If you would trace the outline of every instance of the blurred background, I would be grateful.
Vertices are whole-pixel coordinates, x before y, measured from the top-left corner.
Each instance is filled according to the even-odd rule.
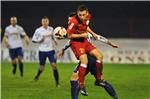
[[[46,2],[40,1],[27,1],[21,2],[23,1],[13,2],[3,1],[2,4],[2,14],[1,18],[2,27],[2,31],[3,33],[5,27],[9,24],[9,18],[12,16],[17,16],[18,18],[18,24],[22,25],[28,34],[28,35],[32,36],[34,32],[35,29],[39,26],[40,26],[40,21],[43,16],[47,16],[49,17],[51,21],[51,25],[55,27],[56,26],[61,25],[67,27],[67,17],[70,12],[76,11],[77,6],[81,5],[82,4],[87,5],[88,8],[92,15],[91,25],[93,29],[94,30],[99,34],[103,35],[107,37],[116,38],[150,38],[150,2],[146,1],[81,1],[50,1],[44,1]]]
[[[41,19],[44,15],[49,17],[51,21],[50,25],[54,27],[54,28],[58,26],[64,26],[66,29],[68,21],[67,17],[70,12],[76,11],[77,6],[81,5],[82,4],[86,5],[89,9],[89,10],[92,15],[92,19],[90,25],[93,30],[97,33],[118,43],[122,47],[119,49],[113,49],[110,47],[99,42],[98,41],[94,42],[99,49],[103,52],[105,56],[104,58],[105,62],[111,62],[115,60],[117,61],[115,62],[128,62],[135,63],[139,62],[146,63],[150,63],[150,7],[150,2],[148,1],[58,1],[25,1],[21,2],[19,1],[13,2],[9,1],[2,1],[2,7],[1,26],[2,30],[1,37],[3,37],[5,28],[9,23],[9,18],[12,16],[17,16],[18,20],[18,24],[21,25],[29,36],[32,37],[33,33],[34,33],[35,29],[41,25]],[[25,59],[29,59],[35,61],[37,57],[37,55],[34,49],[35,48],[37,48],[36,45],[31,43],[31,46],[25,48],[25,53],[29,53],[25,55]],[[62,60],[65,61],[70,60],[75,61],[74,55],[70,54],[70,49],[68,53],[68,55]],[[10,60],[8,55],[7,51],[2,49],[2,60]],[[64,45],[67,40],[61,40],[59,44],[61,44],[55,48],[59,50],[63,45]]]
[[[98,34],[99,34],[118,44],[121,48],[115,49],[108,45],[99,41],[91,41],[95,46],[100,49],[104,56],[104,65],[103,72],[105,80],[110,81],[110,82],[116,90],[120,99],[150,99],[150,1],[1,1],[1,38],[3,38],[5,27],[9,25],[9,20],[11,16],[16,16],[18,19],[18,24],[22,26],[26,32],[31,39],[35,30],[35,29],[41,26],[41,18],[44,16],[48,16],[51,22],[50,24],[52,27],[63,26],[66,28],[68,23],[67,17],[70,12],[76,11],[77,6],[83,4],[87,6],[89,10],[92,15],[92,19],[90,23],[91,28]],[[34,82],[34,77],[39,67],[38,56],[38,45],[40,44],[35,44],[30,41],[29,47],[24,44],[24,66],[25,74],[23,78],[20,79],[19,66],[17,70],[16,75],[12,75],[12,68],[8,51],[9,50],[2,45],[0,53],[1,58],[0,75],[0,79],[3,78],[0,82],[1,91],[0,95],[0,99],[32,99],[52,99],[71,99],[70,92],[70,77],[74,68],[77,64],[78,61],[75,57],[71,49],[66,50],[65,54],[62,58],[58,60],[58,70],[59,68],[61,87],[56,89],[52,74],[53,73],[50,67],[48,60],[47,61],[46,67],[38,82]],[[103,88],[95,87],[94,84],[95,79],[91,75],[87,75],[86,80],[86,86],[89,93],[89,97],[84,97],[81,95],[79,95],[79,99],[111,99],[111,97],[105,92]],[[58,41],[58,45],[54,47],[56,48],[56,52],[60,50],[69,39],[63,39]]]

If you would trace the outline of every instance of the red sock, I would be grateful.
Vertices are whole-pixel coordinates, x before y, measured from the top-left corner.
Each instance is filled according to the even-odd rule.
[[[79,84],[80,88],[83,88],[84,86],[84,82],[86,71],[87,65],[83,64],[80,64],[79,71]]]
[[[98,80],[102,80],[102,70],[103,66],[102,65],[102,61],[98,60],[96,62],[96,70],[97,78]]]

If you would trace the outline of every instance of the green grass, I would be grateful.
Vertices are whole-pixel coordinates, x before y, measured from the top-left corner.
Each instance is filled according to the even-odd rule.
[[[75,64],[58,64],[59,73],[60,75],[61,87],[57,88],[56,89],[51,68],[49,64],[47,64],[45,70],[41,76],[40,77],[39,81],[35,82],[33,78],[37,72],[38,67],[38,63],[25,63],[25,68],[24,66],[25,71],[24,78],[20,78],[19,72],[19,68],[17,68],[17,74],[13,76],[11,71],[12,67],[10,63],[6,62],[2,62],[1,67],[2,65],[1,71],[2,79],[2,83],[1,81],[2,86],[1,91],[2,99],[71,99],[70,96],[70,82],[69,80],[72,73],[73,69],[75,66]],[[104,75],[105,79],[109,81],[113,86],[116,90],[120,98],[118,99],[150,99],[150,67],[148,63],[147,65],[141,64],[104,64]],[[79,99],[112,99],[105,91],[105,90],[100,87],[98,87],[94,86],[94,77],[89,74],[86,78],[86,86],[89,94],[88,98],[81,95],[80,94]]]

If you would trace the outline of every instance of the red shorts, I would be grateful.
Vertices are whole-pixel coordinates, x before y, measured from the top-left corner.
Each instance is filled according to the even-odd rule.
[[[73,51],[77,59],[82,55],[90,52],[94,49],[95,49],[95,45],[94,47],[88,40],[83,41],[85,42],[73,41],[70,42],[72,51]]]

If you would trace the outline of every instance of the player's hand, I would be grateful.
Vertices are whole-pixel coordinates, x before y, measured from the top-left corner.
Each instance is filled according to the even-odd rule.
[[[10,45],[9,44],[5,44],[6,48],[10,48]]]
[[[116,44],[112,42],[110,42],[110,45],[114,48],[119,48],[119,45]]]
[[[64,51],[62,50],[58,52],[57,55],[57,59],[63,58],[61,57],[64,55]]]

